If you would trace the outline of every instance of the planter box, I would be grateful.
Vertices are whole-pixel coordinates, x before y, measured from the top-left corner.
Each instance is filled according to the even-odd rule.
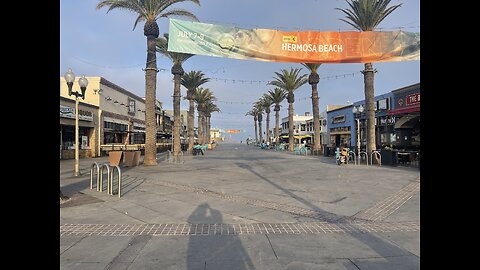
[[[115,166],[120,165],[121,158],[123,153],[123,151],[109,151],[109,162],[110,166]]]
[[[140,161],[140,157],[141,151],[125,151],[124,154],[124,165],[128,167],[138,166]]]

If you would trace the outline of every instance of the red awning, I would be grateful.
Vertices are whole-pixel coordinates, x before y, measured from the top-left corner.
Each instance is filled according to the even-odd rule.
[[[395,109],[388,112],[389,115],[395,115],[409,113],[420,112],[420,105],[416,105],[418,106],[412,106]]]

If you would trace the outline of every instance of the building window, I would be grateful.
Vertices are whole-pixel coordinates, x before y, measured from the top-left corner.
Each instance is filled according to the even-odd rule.
[[[114,123],[112,122],[104,121],[104,127],[105,129],[109,129],[117,131],[127,131],[128,128],[127,125],[123,124]]]

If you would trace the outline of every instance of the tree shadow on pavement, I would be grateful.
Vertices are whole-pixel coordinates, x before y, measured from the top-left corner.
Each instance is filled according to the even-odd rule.
[[[420,265],[412,261],[408,262],[408,265],[403,265],[397,261],[398,257],[391,256],[394,254],[410,254],[416,256],[409,251],[386,241],[372,233],[364,232],[365,233],[351,232],[346,229],[345,233],[348,234],[359,241],[363,243],[383,258],[376,258],[376,262],[366,262],[367,266],[359,267],[353,261],[349,261],[360,269],[419,269]],[[325,220],[329,222],[341,220],[345,218],[344,216],[340,216],[334,213],[322,209],[303,198],[293,193],[255,171],[250,165],[242,163],[235,163],[238,167],[248,170],[259,178],[263,180],[305,205],[309,208],[318,212],[327,218]],[[350,263],[345,263],[346,268],[351,267]],[[355,226],[353,223],[351,226]]]
[[[187,270],[219,269],[240,270],[254,270],[255,268],[249,256],[237,235],[211,235],[209,232],[209,235],[190,235],[187,252]],[[224,224],[221,212],[210,207],[208,203],[203,203],[196,208],[189,217],[187,221],[191,224],[222,224],[223,230],[227,229]],[[234,228],[227,228],[232,232]]]

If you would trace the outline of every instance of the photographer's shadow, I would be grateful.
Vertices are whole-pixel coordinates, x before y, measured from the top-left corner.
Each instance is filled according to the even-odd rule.
[[[237,270],[255,269],[250,258],[237,235],[218,235],[218,230],[216,235],[211,229],[207,236],[208,223],[212,229],[215,223],[218,228],[222,223],[222,214],[217,210],[211,208],[208,203],[203,203],[197,207],[193,213],[188,217],[188,222],[192,224],[198,224],[199,227],[203,225],[203,235],[190,235],[187,252],[187,270],[222,269]],[[232,233],[234,228],[227,228],[223,223],[223,230],[227,229]],[[199,228],[197,231],[202,232]]]

